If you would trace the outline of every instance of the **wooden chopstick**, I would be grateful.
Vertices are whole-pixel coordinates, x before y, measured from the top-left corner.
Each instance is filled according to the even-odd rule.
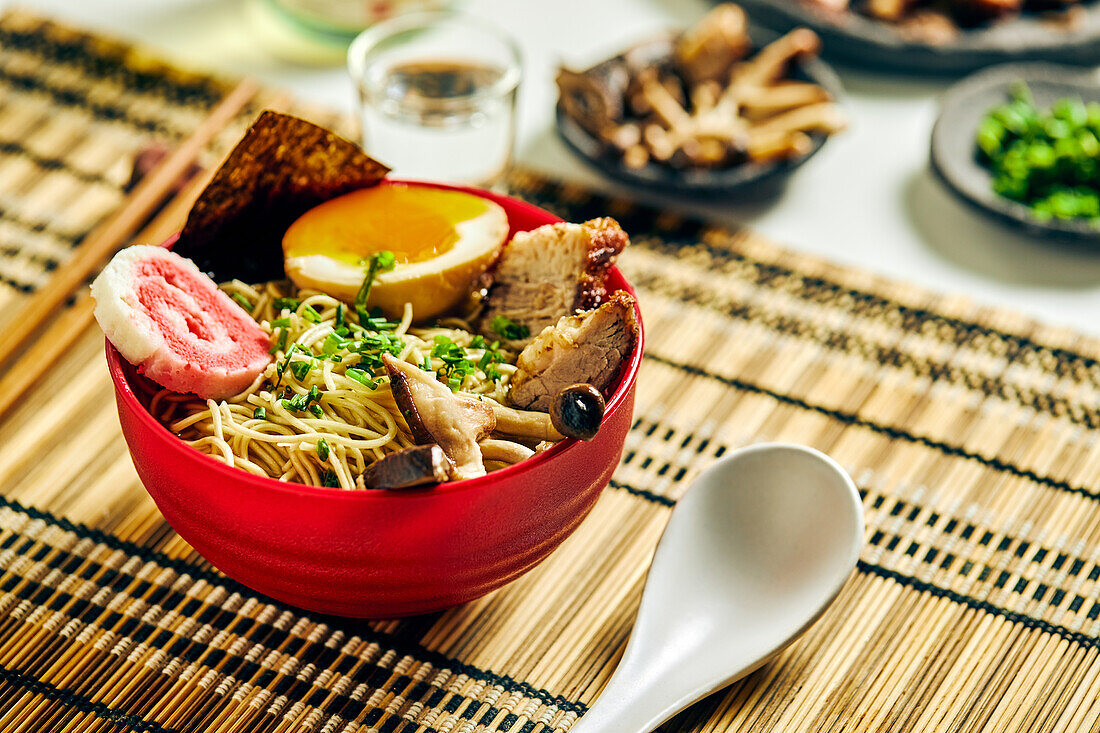
[[[210,141],[232,121],[260,89],[254,80],[245,79],[236,86],[186,139],[153,170],[141,180],[117,212],[77,248],[72,258],[57,270],[49,283],[26,301],[7,329],[0,334],[0,366],[11,359],[16,352],[108,258],[128,241],[171,192],[173,187]]]
[[[72,306],[67,308],[42,331],[34,342],[25,350],[0,379],[0,420],[17,402],[76,341],[92,325],[95,303],[87,288],[81,288]],[[214,168],[195,177],[180,194],[174,197],[134,239],[138,242],[161,243],[182,227],[195,200],[212,177]]]
[[[241,110],[258,91],[257,83],[244,79],[182,144],[141,181],[118,212],[81,246],[72,260],[59,270],[48,286],[27,301],[9,332],[0,335],[0,365],[10,359],[23,342],[42,325],[75,289],[80,289],[71,307],[65,308],[0,378],[0,418],[4,417],[11,408],[81,336],[92,322],[95,305],[83,283],[111,254],[119,248],[162,202],[202,150]],[[134,239],[139,242],[160,243],[181,228],[192,205],[213,174],[212,170],[197,176],[156,215]]]

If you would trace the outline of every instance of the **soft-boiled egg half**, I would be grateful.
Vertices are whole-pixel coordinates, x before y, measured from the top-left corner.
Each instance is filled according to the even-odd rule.
[[[352,303],[366,275],[366,265],[372,255],[385,250],[395,253],[395,269],[375,275],[367,305],[380,307],[390,317],[400,317],[407,302],[412,304],[414,318],[420,320],[441,314],[467,297],[475,282],[496,259],[510,230],[505,210],[486,198],[463,192],[421,185],[384,182],[375,186],[354,191],[318,205],[299,217],[286,232],[283,239],[286,274],[298,287],[315,289]]]

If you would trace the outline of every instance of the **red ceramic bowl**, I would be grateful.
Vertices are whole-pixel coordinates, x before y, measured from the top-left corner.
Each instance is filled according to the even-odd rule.
[[[219,570],[261,593],[310,611],[354,617],[380,618],[419,614],[470,601],[504,585],[536,565],[574,531],[592,507],[617,465],[631,420],[642,345],[640,338],[608,403],[604,425],[591,443],[567,439],[542,454],[484,477],[402,492],[347,491],[290,484],[255,476],[203,454],[183,443],[148,412],[133,390],[136,372],[108,342],[106,352],[123,432],[140,479],[172,527]],[[513,233],[561,220],[549,213],[521,201],[474,189],[461,189],[490,199],[505,207]],[[609,290],[634,291],[617,269],[609,277]]]

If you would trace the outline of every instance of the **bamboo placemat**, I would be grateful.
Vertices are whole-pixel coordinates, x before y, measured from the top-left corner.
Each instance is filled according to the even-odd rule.
[[[782,250],[748,231],[730,232],[519,172],[510,181],[516,193],[574,220],[607,214],[618,217],[634,240],[620,264],[639,292],[649,338],[632,429],[615,479],[579,530],[543,564],[500,592],[444,613],[400,621],[359,622],[308,615],[264,598],[214,571],[168,528],[135,477],[117,423],[98,330],[89,328],[0,425],[0,730],[275,731],[566,731],[598,693],[617,661],[632,621],[649,558],[673,505],[699,471],[733,448],[763,440],[795,441],[823,449],[847,467],[861,488],[867,516],[867,542],[857,571],[831,610],[797,643],[755,674],[676,717],[664,731],[1100,731],[1100,585],[1100,343],[1068,331]],[[0,326],[120,201],[134,153],[153,138],[172,143],[192,129],[230,88],[225,82],[181,72],[133,49],[14,12],[0,19]],[[210,149],[211,162],[233,142],[261,98]]]

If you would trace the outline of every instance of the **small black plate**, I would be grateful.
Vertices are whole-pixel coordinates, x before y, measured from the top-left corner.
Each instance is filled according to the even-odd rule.
[[[769,194],[778,189],[790,174],[818,151],[825,143],[827,135],[815,133],[810,135],[814,145],[809,151],[798,158],[770,163],[747,163],[723,169],[679,169],[652,162],[641,168],[630,168],[603,143],[565,114],[559,102],[556,111],[556,127],[561,138],[581,159],[598,171],[617,181],[671,195],[717,197],[750,192]],[[842,89],[839,79],[833,70],[818,58],[799,63],[792,71],[790,78],[813,82],[825,88],[835,99],[839,99]],[[757,49],[779,37],[775,33],[754,28],[751,36]],[[616,56],[591,68],[587,73],[604,74],[621,56]],[[663,39],[653,39],[645,44],[656,46]]]
[[[950,88],[943,99],[940,114],[932,131],[930,161],[933,172],[961,199],[984,212],[1016,225],[1023,225],[1028,231],[1042,236],[1100,243],[1100,229],[1084,220],[1055,219],[1044,221],[1038,220],[1027,206],[993,193],[991,172],[978,160],[975,138],[979,123],[989,109],[1010,100],[1011,85],[1019,80],[1028,84],[1037,107],[1048,108],[1062,97],[1079,97],[1086,103],[1100,100],[1100,86],[1094,77],[1078,68],[1044,64],[1009,64],[991,68],[964,79]]]
[[[1100,1],[1088,0],[1080,28],[1070,31],[1057,28],[1037,14],[1029,12],[1013,19],[972,29],[961,29],[953,43],[941,45],[923,43],[907,38],[892,25],[852,11],[831,13],[801,0],[738,0],[755,21],[782,33],[799,26],[811,28],[822,37],[826,54],[830,57],[874,70],[920,73],[961,74],[994,64],[1025,61],[1043,61],[1069,64],[1088,65],[1100,63]]]

